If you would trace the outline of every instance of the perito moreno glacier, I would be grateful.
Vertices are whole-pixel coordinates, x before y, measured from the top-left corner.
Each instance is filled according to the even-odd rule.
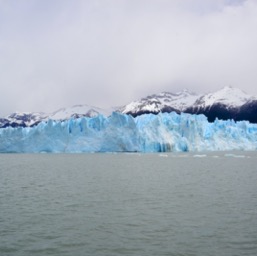
[[[11,127],[0,129],[0,152],[13,152],[26,153],[49,152],[57,153],[66,152],[74,153],[85,152],[158,152],[181,151],[208,151],[231,150],[257,150],[257,125],[245,121],[235,122],[231,120],[226,121],[216,120],[211,124],[204,115],[197,115],[169,113],[161,113],[157,115],[147,114],[133,118],[132,116],[114,112],[111,116],[107,117],[100,115],[93,118],[89,118],[85,117],[63,121],[56,121],[50,120],[46,122],[42,122],[33,127],[19,128],[11,128]]]

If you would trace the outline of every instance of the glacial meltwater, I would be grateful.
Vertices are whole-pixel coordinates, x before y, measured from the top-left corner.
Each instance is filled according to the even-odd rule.
[[[182,256],[237,256],[257,255],[257,152],[207,152],[202,153],[122,154],[0,154],[0,256],[32,256],[43,255],[78,256],[93,255],[112,256],[118,255],[157,256],[167,255]]]

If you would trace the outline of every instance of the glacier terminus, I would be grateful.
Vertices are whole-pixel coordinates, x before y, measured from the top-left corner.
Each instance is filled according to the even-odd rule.
[[[5,153],[11,152],[22,153],[36,153],[45,152],[58,153],[67,152],[71,153],[94,152],[170,152],[193,151],[247,150],[257,150],[257,124],[253,124],[247,121],[242,121],[236,122],[232,120],[221,121],[217,119],[213,122],[208,122],[207,117],[203,115],[196,115],[182,113],[178,114],[174,112],[168,113],[150,114],[146,114],[135,117],[117,112],[113,112],[109,117],[101,115],[93,117],[84,117],[62,121],[49,120],[32,127],[9,127],[0,129],[0,152]]]

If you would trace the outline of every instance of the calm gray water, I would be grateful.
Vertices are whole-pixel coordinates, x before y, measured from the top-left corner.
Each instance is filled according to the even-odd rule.
[[[147,255],[206,256],[210,255],[257,256],[257,153],[251,152],[223,153],[189,154],[25,154],[0,154],[0,256],[19,255],[25,256],[50,255],[74,256],[81,255],[136,255],[140,256]]]

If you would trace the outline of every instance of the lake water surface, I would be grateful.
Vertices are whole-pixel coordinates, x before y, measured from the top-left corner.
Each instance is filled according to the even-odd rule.
[[[91,255],[136,255],[140,256],[149,255],[199,256],[218,255],[238,256],[257,255],[257,152],[214,152],[210,153],[129,154],[0,154],[0,256],[60,255],[64,256]]]

